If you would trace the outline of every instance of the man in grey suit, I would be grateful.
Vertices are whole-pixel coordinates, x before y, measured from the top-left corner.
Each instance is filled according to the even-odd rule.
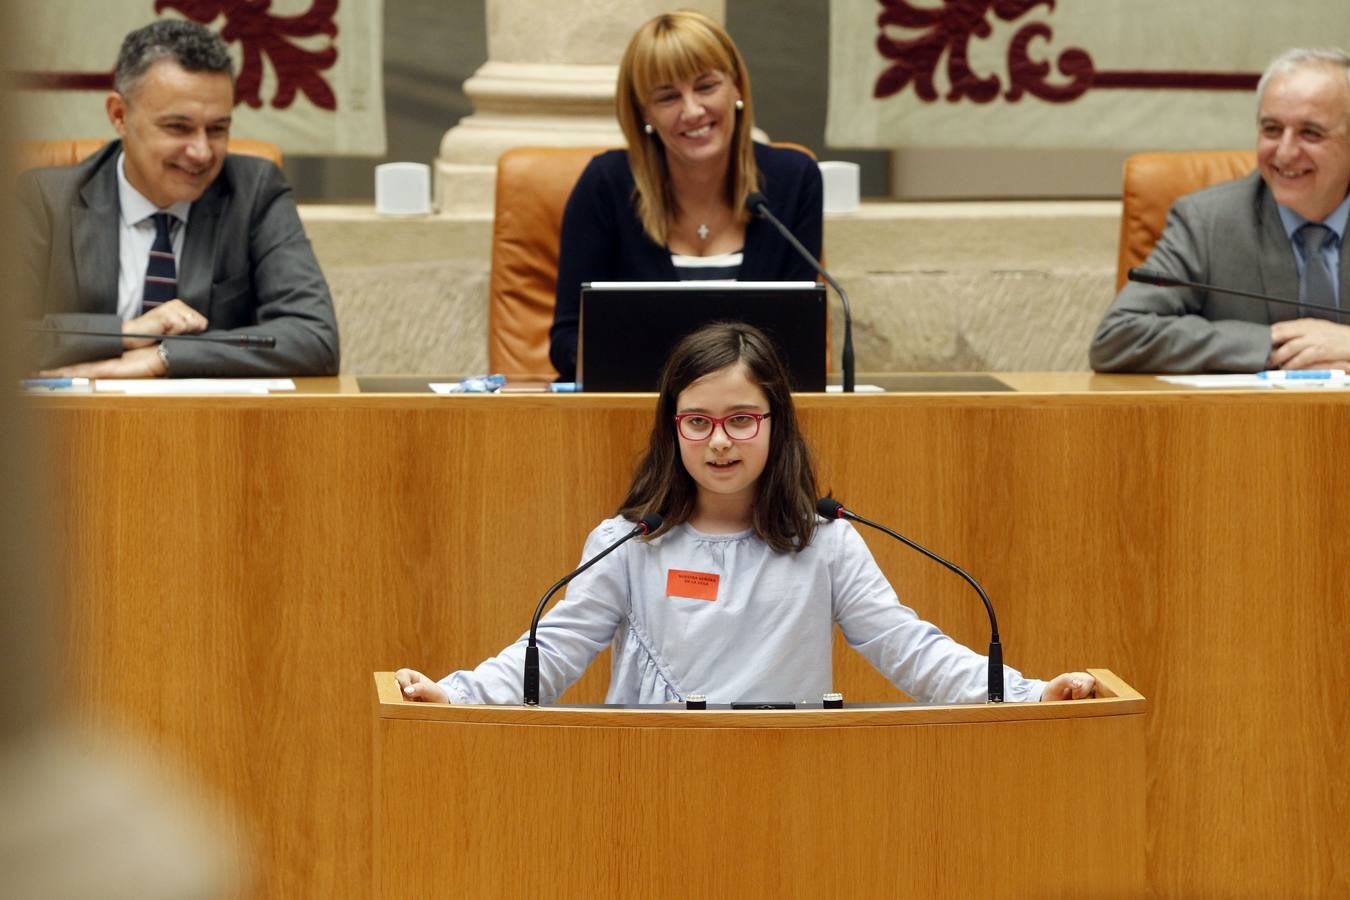
[[[1346,316],[1196,290],[1127,283],[1105,315],[1089,348],[1091,364],[1098,371],[1194,372],[1218,371],[1249,372],[1265,369],[1350,368],[1350,320],[1350,264],[1344,252],[1350,196],[1350,57],[1338,50],[1289,50],[1271,63],[1258,86],[1257,172],[1178,199],[1169,213],[1165,229],[1144,266],[1178,278],[1346,309]]]
[[[291,376],[336,374],[339,363],[338,332],[329,290],[302,227],[290,189],[274,163],[258,158],[226,154],[234,100],[232,66],[223,40],[202,25],[178,20],[161,20],[129,34],[123,42],[105,111],[120,137],[80,165],[27,172],[20,182],[17,232],[24,269],[20,288],[47,326],[93,331],[114,336],[44,338],[39,367],[49,374],[103,378],[174,376]],[[171,338],[175,335],[224,332],[275,337],[275,348],[258,349]],[[121,337],[125,332],[155,335],[152,339]]]

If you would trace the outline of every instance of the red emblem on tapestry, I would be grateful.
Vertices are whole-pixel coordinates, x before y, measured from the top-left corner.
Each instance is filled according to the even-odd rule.
[[[291,39],[324,35],[334,39],[338,30],[333,18],[339,0],[315,0],[306,12],[295,16],[277,16],[270,13],[271,0],[156,0],[155,12],[173,9],[202,24],[209,24],[222,15],[226,21],[219,34],[227,43],[240,42],[243,56],[235,87],[236,101],[257,108],[261,106],[262,59],[266,56],[276,74],[278,83],[270,105],[280,109],[290,107],[298,92],[303,92],[317,108],[336,110],[336,96],[321,72],[333,66],[338,54],[334,44],[313,52],[294,43]]]
[[[263,105],[261,90],[264,57],[268,59],[277,77],[277,88],[270,105],[279,109],[289,108],[300,91],[318,108],[330,111],[337,110],[336,94],[320,72],[333,67],[339,54],[332,40],[339,33],[334,18],[340,0],[315,0],[306,12],[291,17],[270,14],[271,0],[156,0],[154,7],[156,14],[170,8],[206,26],[223,16],[226,21],[219,34],[228,43],[238,42],[242,50],[242,61],[235,85],[235,101],[257,109]],[[70,72],[48,71],[14,73],[16,87],[33,90],[111,90],[113,82],[112,72]],[[321,36],[330,37],[329,46],[313,51],[293,43],[293,39]]]
[[[912,85],[917,97],[925,103],[968,100],[987,104],[1002,96],[1013,103],[1028,93],[1043,100],[1060,103],[1074,101],[1090,90],[1112,88],[1254,90],[1260,73],[1097,70],[1088,51],[1073,46],[1062,51],[1054,63],[1063,81],[1050,82],[1051,63],[1033,58],[1030,46],[1038,39],[1050,43],[1054,31],[1045,21],[1029,22],[1015,32],[1007,49],[1007,91],[997,74],[980,75],[972,69],[968,57],[971,39],[988,39],[992,33],[989,15],[1012,24],[1040,6],[1048,16],[1054,12],[1055,0],[945,0],[940,7],[922,7],[906,0],[878,0],[883,9],[878,18],[877,52],[893,63],[878,77],[872,93],[878,99],[892,96]],[[949,92],[941,99],[933,81],[945,57]],[[917,32],[916,37],[896,37],[893,30]]]

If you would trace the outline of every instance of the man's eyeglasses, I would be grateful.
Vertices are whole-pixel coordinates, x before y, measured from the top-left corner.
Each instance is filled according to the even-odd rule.
[[[679,434],[688,441],[701,441],[710,438],[715,428],[721,426],[727,437],[733,440],[750,440],[758,435],[762,420],[769,417],[771,413],[761,413],[740,412],[719,418],[697,413],[678,414],[674,416]]]

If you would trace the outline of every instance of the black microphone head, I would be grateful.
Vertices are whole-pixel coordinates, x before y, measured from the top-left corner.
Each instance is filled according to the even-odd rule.
[[[641,529],[643,534],[650,534],[658,530],[661,526],[663,522],[663,516],[657,512],[651,512],[641,517],[635,527]]]
[[[767,206],[767,200],[763,193],[756,191],[748,195],[745,202],[746,209],[753,214],[759,214],[762,207]]]
[[[816,507],[818,514],[825,519],[832,519],[843,518],[846,511],[844,505],[832,497],[827,496],[819,499],[817,502]]]
[[[1158,286],[1176,286],[1177,280],[1163,273],[1149,269],[1137,267],[1128,270],[1126,280]]]

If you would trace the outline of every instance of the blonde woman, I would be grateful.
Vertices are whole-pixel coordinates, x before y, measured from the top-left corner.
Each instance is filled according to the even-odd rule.
[[[754,143],[750,80],[742,57],[724,28],[703,14],[686,11],[659,15],[640,27],[621,60],[616,95],[617,116],[628,146],[592,158],[569,198],[564,217],[550,358],[562,381],[574,381],[581,284],[592,281],[724,279],[747,280],[815,280],[815,272],[764,220],[752,219],[743,206],[749,193],[763,191],[772,210],[814,255],[821,253],[822,193],[819,172],[813,160],[797,151]]]

